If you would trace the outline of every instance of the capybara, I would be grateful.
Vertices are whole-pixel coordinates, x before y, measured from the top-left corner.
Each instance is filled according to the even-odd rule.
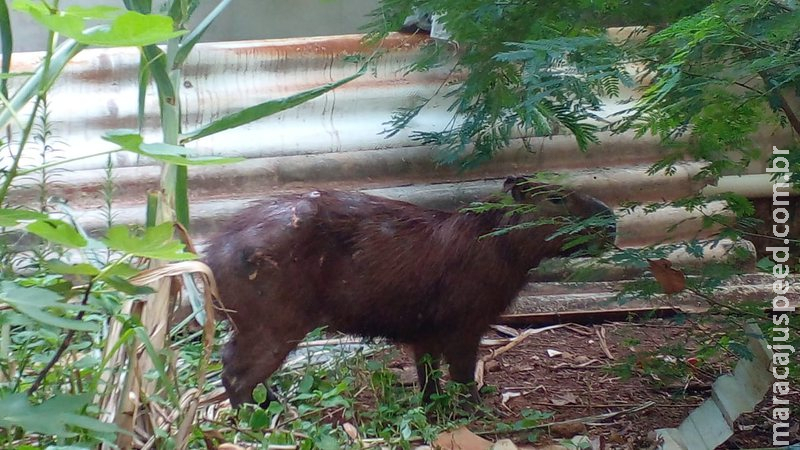
[[[505,210],[447,212],[356,192],[324,191],[280,196],[264,200],[240,212],[210,241],[205,258],[215,275],[222,303],[232,324],[232,337],[222,351],[222,380],[233,406],[250,401],[253,388],[267,379],[308,332],[318,327],[366,337],[383,337],[395,343],[409,344],[417,361],[418,378],[426,400],[440,388],[430,372],[442,356],[449,365],[450,379],[463,383],[473,383],[479,340],[493,320],[506,309],[525,284],[527,272],[548,257],[567,256],[589,244],[562,249],[569,236],[550,237],[569,217],[586,218],[599,214],[614,218],[608,207],[596,199],[558,186],[529,182],[523,177],[509,177],[503,186],[516,202],[530,207],[514,215]],[[606,243],[615,230],[612,218],[607,227],[582,231],[596,235],[591,244]],[[506,234],[486,236],[490,232],[539,219],[535,227],[516,227]],[[434,363],[423,364],[420,359],[428,353]],[[475,388],[469,393],[477,401]]]

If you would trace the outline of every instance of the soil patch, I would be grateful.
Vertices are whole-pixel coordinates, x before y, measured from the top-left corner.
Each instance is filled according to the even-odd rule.
[[[697,324],[676,324],[664,318],[636,323],[612,323],[591,327],[570,325],[529,336],[515,347],[486,362],[484,380],[488,390],[483,396],[483,402],[491,406],[504,422],[512,423],[523,419],[526,409],[552,413],[548,424],[596,416],[587,426],[571,424],[539,429],[537,446],[554,443],[577,434],[587,434],[606,448],[654,448],[651,431],[656,429],[676,427],[711,394],[711,385],[720,375],[728,373],[738,359],[732,355],[723,355],[707,362],[698,357],[699,340],[716,339],[715,331],[710,328],[697,333]],[[737,421],[736,433],[722,448],[756,448],[772,446],[771,402],[764,401],[753,413],[744,415]],[[491,440],[507,437],[520,444],[527,444],[528,431],[515,436],[485,436]],[[395,363],[404,371],[414,373],[411,359],[406,355]],[[503,344],[481,346],[480,357],[486,356]],[[795,387],[789,398],[791,404],[800,405],[800,394]],[[493,330],[485,339],[509,337]],[[795,414],[792,430],[797,441],[798,419]],[[611,413],[620,413],[612,417],[601,417]]]

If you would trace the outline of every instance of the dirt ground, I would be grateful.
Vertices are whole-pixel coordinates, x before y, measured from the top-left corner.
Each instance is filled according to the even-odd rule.
[[[551,412],[553,416],[547,422],[558,422],[619,412],[616,416],[586,420],[590,425],[562,425],[542,429],[536,447],[582,434],[595,438],[602,448],[653,448],[651,430],[676,427],[711,394],[711,385],[716,378],[729,371],[736,361],[735,355],[711,362],[703,362],[694,356],[698,344],[688,331],[691,324],[678,325],[662,318],[637,323],[611,323],[593,327],[570,325],[527,337],[516,346],[486,363],[484,381],[496,391],[483,395],[483,401],[491,406],[509,424],[522,418],[522,411],[528,409]],[[736,423],[735,435],[721,448],[730,449],[770,447],[772,424],[766,400],[753,413],[742,416]],[[686,351],[677,358],[658,352],[665,343]],[[526,443],[527,432],[516,436],[484,436],[492,440],[502,437],[511,438],[518,443]],[[482,358],[503,345],[481,346]],[[795,388],[790,396],[791,404],[800,405],[800,392]],[[409,358],[405,357],[400,364],[405,372],[413,372]],[[793,429],[796,443],[798,437],[798,417],[794,416]],[[493,331],[487,339],[509,337]],[[708,330],[704,338],[714,339],[713,331]],[[671,373],[679,374],[675,377],[664,376]]]

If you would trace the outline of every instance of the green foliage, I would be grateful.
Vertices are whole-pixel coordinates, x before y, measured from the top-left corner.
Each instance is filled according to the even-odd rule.
[[[741,173],[749,162],[762,154],[750,139],[758,127],[770,122],[791,126],[797,134],[800,128],[796,113],[786,100],[786,96],[800,91],[800,51],[797,46],[800,35],[800,9],[788,3],[766,0],[724,0],[714,2],[696,14],[682,18],[651,37],[634,52],[655,76],[655,80],[646,90],[641,100],[615,128],[618,132],[633,128],[639,136],[648,133],[658,136],[674,149],[673,156],[653,166],[653,170],[671,167],[675,162],[685,156],[708,163],[699,176]]]
[[[582,150],[598,139],[597,132],[605,128],[618,133],[633,129],[637,135],[654,134],[672,151],[651,167],[651,172],[675,173],[675,164],[687,158],[707,163],[698,177],[741,173],[749,163],[763,154],[752,142],[753,133],[766,124],[788,125],[800,134],[800,120],[787,99],[800,91],[800,53],[798,49],[800,9],[791,2],[738,0],[658,2],[607,1],[573,4],[532,2],[498,3],[485,0],[458,1],[446,0],[413,1],[383,0],[368,28],[374,40],[398,28],[414,8],[437,14],[458,47],[454,71],[463,81],[442,86],[455,118],[442,130],[411,133],[421,143],[439,146],[441,160],[466,167],[486,161],[515,136],[551,136],[569,130]],[[619,86],[633,83],[623,64],[637,63],[652,80],[640,100],[613,122],[605,124],[595,116],[602,99],[619,95]],[[640,44],[641,38],[612,43],[605,36],[605,26],[653,25],[658,32]],[[425,71],[447,62],[447,44],[435,41],[408,70]],[[413,105],[399,109],[392,117],[387,132],[390,136],[406,126],[431,99],[418,97]],[[793,183],[800,183],[800,152],[790,152]]]
[[[539,430],[544,423],[554,415],[550,412],[544,412],[536,410],[524,409],[522,412],[522,419],[510,424],[500,422],[496,426],[497,433],[519,433],[523,432],[527,433],[526,438],[528,442],[535,443],[539,438]]]
[[[74,5],[56,12],[43,2],[32,0],[13,0],[13,8],[27,13],[46,28],[87,45],[114,47],[119,46],[142,46],[159,43],[183,35],[186,31],[173,29],[173,22],[171,18],[152,14],[147,15],[110,6],[101,6],[85,7]],[[97,27],[86,28],[86,21],[106,21],[110,23]]]
[[[462,410],[464,395],[463,385],[448,383],[443,392],[435,396],[432,405],[421,405],[421,393],[416,388],[400,384],[397,374],[386,365],[397,356],[397,352],[376,348],[367,352],[345,353],[330,352],[332,359],[323,364],[310,364],[298,369],[283,368],[273,375],[271,383],[286,399],[285,403],[271,402],[265,410],[248,404],[239,413],[237,435],[245,442],[263,445],[296,445],[300,448],[358,448],[368,442],[384,443],[392,448],[413,448],[423,442],[432,442],[440,432],[464,425],[476,419],[475,415]],[[342,423],[350,423],[357,431],[362,442],[354,441],[342,428]],[[261,385],[254,390],[254,400],[266,401],[266,388]]]
[[[22,221],[33,220],[46,220],[48,216],[45,214],[39,212],[22,209],[18,209],[0,208],[0,227],[11,227]]]
[[[732,0],[707,2],[661,0],[644,4],[618,0],[572,4],[525,2],[384,0],[372,26],[378,35],[397,29],[413,6],[438,12],[460,49],[453,73],[464,74],[463,82],[442,87],[455,119],[443,130],[413,133],[416,140],[443,148],[442,159],[465,167],[485,161],[518,135],[549,136],[569,131],[584,151],[596,140],[602,124],[596,115],[604,98],[616,96],[633,82],[623,63],[643,62],[656,76],[642,99],[612,130],[656,134],[675,151],[651,170],[670,169],[686,156],[708,163],[702,175],[736,173],[758,154],[749,137],[759,124],[770,121],[795,127],[796,115],[785,102],[784,93],[798,89],[798,8],[780,2]],[[0,371],[0,446],[94,445],[114,438],[119,430],[94,419],[102,412],[91,400],[110,391],[107,381],[126,369],[111,363],[116,350],[148,354],[154,366],[141,376],[158,382],[162,388],[146,402],[180,412],[179,400],[186,387],[204,389],[195,369],[203,364],[204,347],[198,333],[176,327],[168,332],[177,341],[163,349],[151,342],[151,331],[122,308],[151,290],[130,284],[145,258],[184,260],[193,259],[174,238],[171,222],[156,226],[163,198],[152,198],[147,228],[111,227],[103,238],[93,239],[66,217],[10,207],[0,209],[3,271],[0,287]],[[19,169],[22,150],[33,134],[36,115],[47,121],[47,92],[68,61],[88,44],[142,46],[139,121],[143,123],[146,89],[151,78],[157,86],[163,133],[162,142],[145,143],[138,131],[107,131],[104,138],[123,149],[170,164],[163,192],[172,194],[177,218],[188,225],[187,165],[228,163],[237,159],[197,156],[182,144],[272,115],[325,93],[365,73],[366,64],[351,77],[297,94],[256,105],[189,131],[181,130],[180,69],[199,38],[230,1],[225,0],[191,32],[187,24],[198,0],[173,0],[155,15],[150,0],[123,0],[128,11],[107,7],[54,9],[53,3],[19,0],[13,4],[52,31],[42,64],[31,74],[9,74],[12,37],[6,2],[0,2],[0,36],[3,42],[0,124],[20,127],[18,148],[7,145],[13,160],[0,174],[0,206],[6,206],[7,192],[16,176],[41,170],[43,174],[54,162],[42,159],[42,167]],[[288,399],[264,409],[248,407],[240,411],[236,427],[203,422],[196,427],[218,429],[226,438],[260,445],[285,444],[324,449],[358,445],[338,425],[355,422],[361,437],[380,438],[389,446],[405,448],[472,419],[468,412],[459,411],[464,387],[450,384],[429,409],[420,405],[419,393],[401,385],[383,360],[362,357],[324,366],[311,366],[300,373],[280,372],[272,380]],[[744,321],[763,317],[764,301],[711,304],[722,317],[723,331],[702,340],[692,356],[706,362],[723,353],[747,358],[744,336],[735,333]],[[674,346],[659,353],[675,355],[679,365],[653,354],[627,363],[632,372],[682,380],[691,374],[684,348]],[[612,43],[605,35],[606,25],[655,24],[661,31],[641,45]],[[689,289],[714,301],[713,292],[733,271],[725,265],[710,265],[688,278]],[[609,261],[646,267],[647,259],[664,257],[674,246],[652,249],[626,249],[608,257]],[[445,63],[450,46],[433,41],[409,70],[424,71]],[[498,426],[497,431],[515,433],[539,429],[547,414],[528,410],[519,421]],[[431,99],[420,98],[393,116],[386,132],[391,135],[407,125]],[[654,280],[645,277],[620,296],[648,297],[660,291]],[[724,195],[731,211],[751,215],[752,207],[739,196]],[[157,430],[155,447],[168,448],[177,444],[171,430]],[[570,223],[556,233],[568,234],[587,226],[605,226],[607,222]],[[692,210],[701,208],[706,199],[695,197],[670,204]],[[16,92],[8,94],[5,80],[12,76],[25,78]],[[731,226],[724,215],[708,214],[705,224]],[[20,236],[35,237],[25,250],[7,244]],[[119,339],[109,342],[108,325],[119,325]],[[699,241],[686,246],[693,256],[703,256]],[[23,122],[19,112],[32,103],[32,118]],[[267,389],[261,385],[254,394],[259,401],[267,401]],[[191,444],[206,446],[198,428]],[[792,168],[800,167],[797,151],[790,153]],[[56,31],[70,38],[55,47]],[[212,361],[208,370],[218,374],[221,363]],[[667,203],[639,206],[651,212]],[[509,208],[503,203],[478,208]],[[87,29],[87,21],[103,23]],[[165,50],[154,45],[168,40]]]
[[[318,97],[342,85],[359,77],[365,73],[368,65],[364,64],[359,71],[352,75],[331,83],[280,99],[269,101],[249,107],[216,120],[191,132],[183,134],[181,142],[186,143],[223,131],[243,125],[267,116],[273,115]]]
[[[0,41],[2,56],[2,62],[0,66],[0,75],[3,75],[0,79],[0,95],[3,98],[8,98],[7,77],[10,71],[11,56],[13,48],[13,37],[8,7],[5,1],[0,2]]]
[[[21,286],[10,281],[0,281],[0,300],[6,303],[19,312],[40,323],[63,329],[91,332],[98,329],[97,324],[85,321],[68,319],[47,311],[50,307],[61,311],[78,309],[73,305],[69,305],[60,301],[62,297],[53,291],[33,286]]]
[[[129,130],[111,130],[103,136],[104,139],[120,146],[122,150],[126,150],[167,163],[179,165],[202,165],[225,164],[242,161],[244,158],[234,157],[206,157],[200,156],[188,157],[193,151],[183,146],[160,143],[145,143],[141,135],[136,132]]]
[[[43,237],[41,255],[51,255],[50,259],[27,260],[26,276],[7,271],[0,276],[0,303],[10,308],[0,309],[0,328],[8,328],[12,333],[1,338],[4,352],[0,357],[0,372],[5,380],[0,385],[0,445],[16,442],[23,435],[44,445],[48,442],[85,442],[113,441],[118,429],[114,426],[94,419],[100,411],[88,402],[94,397],[108,361],[100,361],[93,347],[102,342],[107,331],[104,325],[109,319],[124,321],[123,336],[137,336],[156,362],[164,360],[152,347],[146,330],[120,313],[123,292],[133,297],[152,291],[131,285],[129,280],[141,270],[127,262],[135,258],[161,258],[182,260],[195,258],[172,238],[172,224],[167,223],[132,234],[127,227],[112,227],[101,241],[85,237],[85,232],[64,221],[47,217],[41,213],[15,209],[1,209],[0,217],[7,229],[0,239],[7,239],[11,233],[27,232]],[[49,251],[65,245],[73,248],[69,261],[52,257],[62,253]],[[68,365],[54,365],[63,351],[77,357]],[[156,363],[156,376],[169,386],[166,366]],[[98,250],[108,256],[105,262],[96,260]],[[82,395],[64,395],[63,388]],[[73,301],[76,296],[83,299],[79,304]],[[34,395],[29,400],[22,390]],[[177,405],[178,397],[173,394],[171,398]]]
[[[580,148],[584,150],[597,139],[598,128],[595,113],[601,105],[600,96],[617,96],[620,84],[631,85],[633,80],[622,65],[629,59],[627,48],[610,42],[606,36],[605,27],[610,25],[659,23],[701,9],[703,2],[675,1],[643,4],[621,1],[584,2],[577,6],[571,3],[468,1],[438,0],[420,1],[383,0],[373,15],[374,20],[368,27],[376,39],[398,28],[415,7],[437,14],[459,49],[454,73],[464,73],[464,81],[444,91],[455,119],[443,129],[433,132],[415,132],[412,136],[424,144],[435,145],[442,149],[441,158],[447,163],[458,163],[465,167],[487,161],[499,149],[507,145],[515,135],[551,136],[567,130],[573,134]],[[389,123],[388,134],[395,133],[409,122],[430,99],[422,98],[414,105],[396,113]],[[427,51],[410,69],[423,72],[442,63],[442,43],[434,42],[435,51]]]
[[[141,234],[131,234],[129,228],[125,226],[114,226],[108,230],[106,237],[102,240],[108,247],[132,255],[148,258],[170,260],[188,260],[197,258],[194,254],[185,252],[183,244],[173,239],[173,223],[163,223],[156,226],[143,229]]]
[[[35,234],[58,245],[75,248],[79,248],[87,245],[86,239],[79,233],[75,227],[61,220],[47,218],[49,219],[40,219],[28,225],[26,228],[28,232]]]
[[[138,376],[154,383],[156,389],[139,403],[178,411],[181,423],[154,430],[154,447],[184,446],[178,426],[191,431],[193,409],[182,404],[185,386],[205,390],[206,351],[198,333],[183,333],[187,320],[169,330],[169,334],[180,339],[180,347],[157,341],[159,329],[171,327],[168,317],[146,327],[139,319],[138,306],[148,307],[155,301],[170,301],[170,296],[152,297],[136,306],[129,306],[154,290],[131,283],[150,258],[177,262],[196,258],[174,239],[172,217],[189,227],[188,166],[229,163],[242,159],[199,156],[181,142],[180,70],[188,55],[212,22],[232,1],[224,0],[190,32],[188,22],[199,0],[167,1],[161,15],[153,11],[151,0],[123,0],[126,9],[102,6],[58,8],[58,3],[30,0],[14,0],[14,6],[50,30],[42,64],[32,73],[9,73],[12,36],[6,1],[0,2],[0,34],[3,44],[0,126],[20,127],[18,142],[7,144],[12,162],[0,174],[0,258],[3,262],[0,286],[0,407],[7,415],[0,414],[0,447],[43,448],[95,447],[98,442],[114,443],[128,431],[95,420],[102,412],[95,399],[107,399],[112,390]],[[147,198],[150,209],[145,229],[114,226],[111,205],[114,191],[110,158],[104,187],[107,233],[97,239],[76,225],[76,219],[66,204],[58,203],[54,213],[47,200],[54,167],[80,158],[54,160],[47,106],[49,89],[71,58],[88,45],[142,47],[138,118],[143,126],[146,90],[151,78],[157,86],[163,136],[161,142],[145,142],[139,131],[107,130],[103,137],[120,148],[106,152],[129,151],[167,164],[163,185],[155,198]],[[321,95],[363,74],[365,68],[345,79],[287,97],[267,102],[212,122],[185,135],[186,142],[239,126],[284,110]],[[32,174],[37,176],[42,213],[6,205],[7,195],[15,179]],[[41,165],[21,168],[23,152],[33,138],[41,147]],[[335,391],[306,393],[322,404],[343,398]],[[16,92],[8,94],[5,81],[10,77],[25,77]],[[134,364],[145,353],[153,365],[141,374]],[[332,437],[321,433],[314,442],[317,447],[332,448]],[[265,427],[263,411],[250,422],[256,427]],[[56,48],[56,34],[69,38]],[[37,415],[48,423],[35,423],[30,419]],[[219,371],[219,363],[212,363],[209,369]],[[176,353],[181,353],[181,364],[176,364]],[[118,354],[129,358],[120,364]],[[166,51],[154,45],[166,43]]]
[[[723,299],[718,294],[723,283],[741,274],[740,263],[753,257],[744,247],[736,247],[727,257],[726,261],[715,262],[709,261],[694,269],[687,267],[678,267],[686,276],[686,291],[703,300],[708,309],[702,314],[679,315],[672,319],[678,325],[688,325],[679,342],[668,342],[652,352],[639,352],[624,359],[612,369],[616,375],[626,377],[643,376],[661,386],[677,383],[686,384],[701,371],[706,371],[707,377],[715,378],[721,370],[729,370],[739,359],[752,359],[753,355],[748,346],[750,337],[744,332],[746,324],[753,323],[760,327],[766,336],[771,336],[776,328],[783,328],[782,334],[788,335],[788,345],[800,346],[800,324],[793,322],[779,326],[773,321],[772,315],[764,312],[771,309],[771,298],[745,294]],[[658,259],[677,249],[677,244],[655,248],[631,249],[620,250],[607,258],[611,260],[630,266],[646,268],[648,259]],[[649,272],[644,277],[626,282],[616,298],[622,303],[635,299],[646,299],[662,293],[662,288]],[[704,246],[714,245],[714,241],[690,241],[679,246],[695,258],[703,258]],[[756,265],[760,271],[771,274],[774,263],[766,258]],[[790,380],[800,380],[800,370],[797,364],[789,364]],[[666,305],[673,304],[668,296],[661,300]],[[637,341],[631,340],[624,344],[630,346],[638,345]],[[717,367],[706,368],[710,363]]]
[[[0,429],[11,427],[20,427],[28,432],[65,437],[73,437],[78,434],[70,429],[81,429],[95,432],[104,437],[106,441],[110,440],[118,430],[116,426],[80,414],[91,402],[91,395],[61,395],[53,397],[39,404],[32,405],[25,394],[11,394],[3,396],[0,392]]]

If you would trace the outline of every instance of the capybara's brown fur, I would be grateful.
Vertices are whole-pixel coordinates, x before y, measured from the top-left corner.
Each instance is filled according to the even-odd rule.
[[[525,285],[527,272],[545,258],[571,254],[582,246],[561,250],[568,236],[547,239],[559,227],[555,223],[520,229],[498,236],[485,237],[486,233],[536,219],[575,217],[583,218],[611,212],[601,201],[557,186],[528,183],[525,179],[510,177],[504,187],[518,203],[533,205],[532,211],[516,215],[498,209],[487,212],[447,212],[354,192],[316,191],[303,195],[288,195],[269,199],[239,212],[209,244],[205,258],[215,275],[222,303],[233,325],[233,335],[223,351],[223,383],[234,406],[250,401],[253,388],[268,378],[303,337],[316,327],[369,337],[381,337],[411,346],[418,363],[418,376],[427,400],[440,386],[429,374],[430,364],[420,364],[420,357],[431,354],[435,365],[442,356],[449,364],[450,379],[463,383],[473,382],[479,338]],[[591,230],[598,233],[595,243],[606,240],[608,230]]]

